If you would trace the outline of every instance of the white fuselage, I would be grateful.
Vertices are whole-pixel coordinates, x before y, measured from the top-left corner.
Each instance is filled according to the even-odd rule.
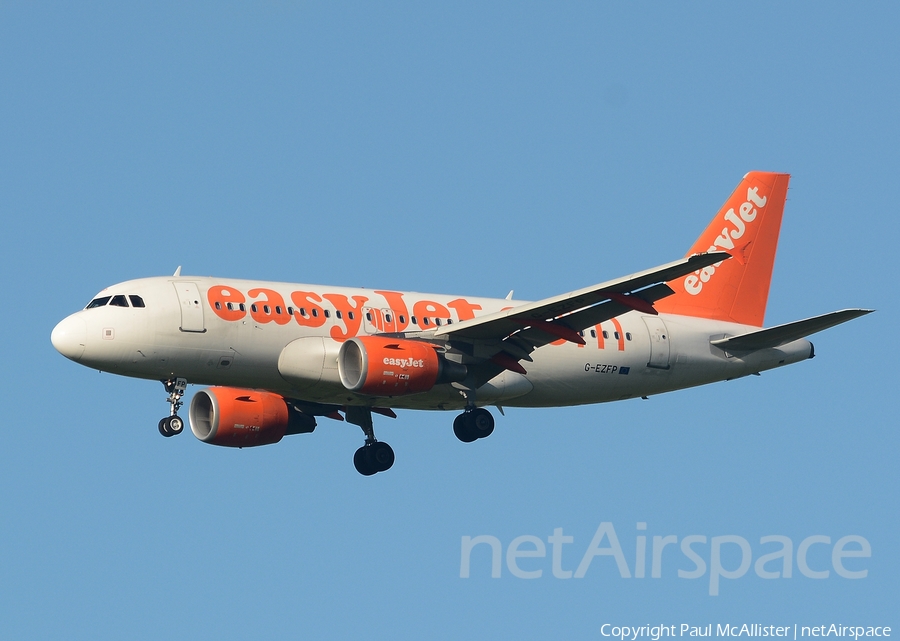
[[[124,282],[105,289],[97,297],[139,296],[145,307],[105,305],[80,311],[63,320],[53,332],[52,342],[65,356],[88,367],[131,377],[161,380],[183,377],[191,383],[268,390],[288,397],[318,403],[421,409],[461,409],[466,401],[454,385],[438,385],[426,393],[375,399],[350,392],[341,384],[337,369],[337,354],[343,340],[369,333],[426,331],[523,304],[523,301],[199,277],[155,277]],[[743,356],[731,355],[709,344],[711,340],[743,334],[759,328],[692,317],[661,314],[657,316],[632,311],[584,331],[585,346],[561,340],[533,351],[533,362],[520,361],[527,374],[505,371],[477,390],[477,404],[532,407],[589,404],[638,397],[744,376],[810,358],[813,346],[803,339]],[[304,375],[311,364],[302,360],[310,354],[321,375]]]

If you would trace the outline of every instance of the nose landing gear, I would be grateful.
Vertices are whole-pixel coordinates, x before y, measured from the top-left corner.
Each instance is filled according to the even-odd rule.
[[[160,434],[166,437],[174,436],[183,432],[184,426],[183,419],[177,415],[178,410],[182,407],[183,403],[182,399],[184,395],[187,385],[186,379],[182,378],[176,378],[162,381],[168,394],[167,402],[171,405],[170,412],[170,416],[162,418],[159,422],[158,427]]]

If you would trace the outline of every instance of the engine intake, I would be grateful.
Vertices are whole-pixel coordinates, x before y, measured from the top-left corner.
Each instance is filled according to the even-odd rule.
[[[315,418],[295,409],[281,396],[273,393],[222,387],[214,387],[199,391],[192,399],[189,411],[190,429],[198,439],[209,444],[232,447],[249,447],[277,443],[286,435],[313,431],[316,425]]]
[[[447,360],[435,350],[434,346],[427,342],[372,336],[351,338],[343,343],[338,356],[338,370],[342,384],[349,390],[363,394],[379,396],[400,396],[428,391],[438,384],[460,381],[466,377],[468,371],[464,365]]]

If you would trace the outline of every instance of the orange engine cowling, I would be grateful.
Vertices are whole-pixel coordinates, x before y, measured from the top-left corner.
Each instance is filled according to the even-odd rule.
[[[273,393],[222,387],[214,387],[199,391],[192,399],[189,412],[191,430],[198,439],[208,444],[233,447],[247,447],[277,443],[286,435],[313,431],[316,425],[314,417],[302,413],[289,406],[283,397]]]
[[[338,358],[338,370],[343,385],[349,390],[363,394],[379,396],[395,396],[413,394],[428,391],[437,384],[463,380],[467,374],[465,366],[445,359],[427,342],[372,336],[351,338],[342,344]]]

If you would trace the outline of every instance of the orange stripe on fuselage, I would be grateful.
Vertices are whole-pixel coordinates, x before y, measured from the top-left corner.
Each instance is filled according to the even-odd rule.
[[[619,322],[616,318],[611,319],[616,331],[618,338],[618,351],[625,351],[625,340],[624,333],[621,326]]]

